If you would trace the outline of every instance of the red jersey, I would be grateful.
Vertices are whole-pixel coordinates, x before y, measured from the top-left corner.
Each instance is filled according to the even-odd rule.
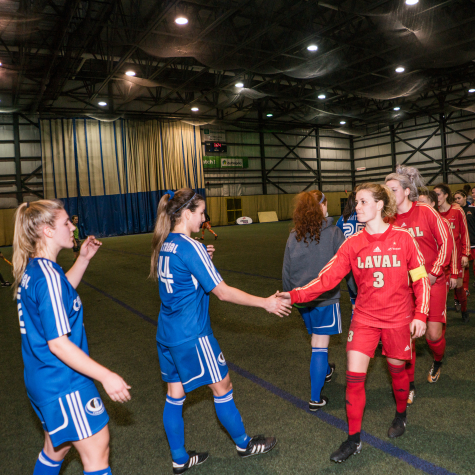
[[[442,220],[440,215],[430,206],[421,202],[413,202],[411,207],[408,212],[401,214],[396,214],[390,222],[409,231],[411,235],[415,238],[424,257],[427,272],[437,277],[443,274],[444,268],[449,265],[453,247],[453,243],[450,239],[447,229]]]
[[[415,318],[425,322],[429,313],[430,283],[424,268],[424,258],[416,242],[407,230],[390,225],[384,233],[379,235],[370,235],[365,229],[348,238],[342,245],[336,254],[322,270],[317,278],[305,286],[290,291],[292,304],[312,301],[323,292],[332,289],[352,270],[358,288],[358,294],[353,319],[363,324],[379,328],[396,328],[411,322],[415,313]],[[409,279],[409,270],[415,278],[412,284]],[[414,296],[416,301],[414,310]],[[411,284],[414,294],[411,292]]]
[[[443,217],[441,217],[448,230],[449,234],[449,239],[452,243],[452,250],[450,262],[449,266],[445,268],[446,270],[445,275],[455,279],[459,278],[458,277],[458,259],[457,248],[451,226],[449,221]]]
[[[462,256],[470,257],[470,243],[468,229],[465,213],[462,208],[451,206],[447,212],[440,212],[440,215],[449,221],[454,237],[458,255],[458,261],[460,261]]]

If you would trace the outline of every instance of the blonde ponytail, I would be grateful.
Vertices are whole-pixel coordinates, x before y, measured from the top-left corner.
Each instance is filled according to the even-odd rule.
[[[12,262],[13,266],[14,283],[13,288],[15,299],[17,291],[19,285],[30,258],[36,255],[42,244],[42,227],[46,225],[50,227],[54,228],[56,216],[58,211],[65,208],[62,202],[54,200],[41,200],[30,203],[24,203],[19,206],[15,213],[14,221],[13,254]]]
[[[166,209],[170,196],[169,194],[165,194],[161,199],[158,206],[157,214],[152,241],[152,251],[150,271],[149,277],[153,280],[157,280],[158,255],[165,240],[170,232],[171,226],[171,221]]]

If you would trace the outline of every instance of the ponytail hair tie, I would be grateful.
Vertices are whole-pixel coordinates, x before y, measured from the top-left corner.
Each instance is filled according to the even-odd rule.
[[[29,204],[31,203],[27,202],[26,204],[26,208],[29,208]]]
[[[170,196],[170,200],[173,199],[175,194],[174,191],[170,190],[167,190],[165,194],[168,194]]]

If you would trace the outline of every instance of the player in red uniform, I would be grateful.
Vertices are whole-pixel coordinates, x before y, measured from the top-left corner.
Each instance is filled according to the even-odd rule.
[[[358,221],[366,224],[365,229],[349,237],[342,245],[336,254],[322,270],[317,278],[303,287],[278,294],[281,298],[290,299],[291,304],[310,301],[331,288],[352,270],[358,288],[358,294],[353,318],[348,336],[347,351],[347,373],[346,406],[349,428],[349,438],[330,457],[331,461],[340,462],[361,451],[360,431],[366,399],[364,386],[368,365],[381,338],[383,346],[383,353],[387,358],[396,404],[396,415],[388,432],[390,438],[401,436],[404,432],[407,421],[406,412],[409,384],[405,364],[411,357],[412,336],[416,338],[424,335],[429,308],[430,286],[424,264],[424,259],[415,240],[408,231],[384,222],[383,218],[393,216],[397,210],[394,196],[388,186],[368,183],[357,186],[356,207]],[[415,309],[411,285],[415,296]]]
[[[463,282],[463,287],[466,293],[467,297],[470,295],[469,289],[470,269],[470,262],[473,262],[474,274],[475,272],[475,263],[474,259],[475,253],[475,206],[470,206],[466,192],[463,190],[457,190],[454,194],[454,201],[464,210],[466,218],[471,250],[470,248],[469,265],[464,269]],[[469,190],[470,186],[468,186]]]
[[[211,226],[210,219],[209,215],[205,213],[205,220],[202,224],[201,230],[202,228],[202,233],[201,240],[204,240],[205,230],[207,230],[215,236],[215,241],[218,237],[218,235],[212,230]]]
[[[396,225],[408,230],[417,242],[424,257],[426,268],[431,286],[430,293],[430,307],[427,325],[426,340],[433,355],[433,363],[428,376],[428,382],[436,382],[440,374],[440,367],[445,351],[446,344],[444,328],[446,320],[447,281],[445,275],[444,268],[449,265],[452,248],[452,243],[449,239],[448,231],[440,216],[431,206],[418,201],[419,194],[418,187],[423,185],[423,180],[416,168],[397,166],[395,173],[391,173],[386,178],[386,184],[393,192],[396,198],[397,212],[391,222]],[[408,401],[409,405],[413,403],[415,392],[414,374],[416,353],[414,344],[412,358],[406,367],[409,375],[410,389]]]
[[[452,205],[451,189],[445,184],[438,184],[433,188],[438,197],[438,201],[439,213],[449,221],[453,232],[457,249],[458,260],[457,264],[458,272],[457,286],[455,289],[455,304],[456,310],[462,312],[462,320],[466,323],[469,319],[469,315],[467,309],[467,297],[463,285],[463,276],[464,268],[468,266],[470,253],[470,243],[466,217],[463,209],[456,205]]]

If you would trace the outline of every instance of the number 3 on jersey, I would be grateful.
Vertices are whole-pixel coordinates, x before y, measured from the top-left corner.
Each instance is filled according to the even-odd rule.
[[[380,288],[384,286],[384,274],[381,272],[375,272],[374,271],[373,276],[375,279],[374,283],[373,281],[373,286],[377,288]]]
[[[166,257],[160,256],[159,259],[159,264],[158,268],[160,281],[164,283],[166,286],[167,293],[173,293],[173,289],[171,284],[174,283],[172,274],[170,274],[169,267],[169,261],[170,257]],[[163,271],[162,268],[162,263],[163,265]]]

